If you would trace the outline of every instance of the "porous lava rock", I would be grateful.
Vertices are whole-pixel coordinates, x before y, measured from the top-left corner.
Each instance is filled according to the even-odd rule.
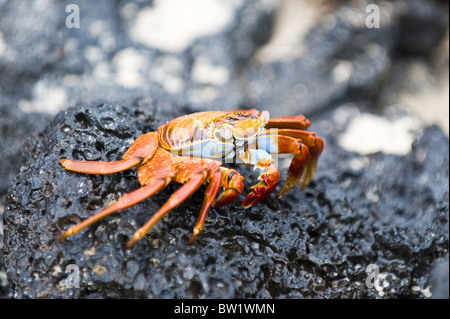
[[[9,191],[4,216],[4,261],[13,296],[17,298],[108,298],[364,298],[427,297],[432,266],[448,254],[448,140],[437,127],[431,127],[418,134],[410,154],[401,156],[378,153],[366,157],[370,160],[364,165],[348,165],[361,157],[339,147],[334,134],[325,134],[326,149],[320,161],[315,179],[305,191],[294,189],[283,200],[272,197],[249,209],[241,209],[239,201],[223,208],[211,209],[203,231],[193,245],[187,245],[203,199],[204,187],[157,224],[149,235],[129,250],[124,247],[128,239],[169,197],[178,186],[173,182],[165,190],[133,207],[114,214],[60,243],[56,239],[65,229],[98,211],[124,194],[139,187],[135,169],[110,175],[89,175],[66,171],[57,161],[61,158],[84,160],[118,160],[135,138],[145,132],[154,130],[166,121],[186,111],[168,100],[141,99],[125,104],[80,105],[58,114],[45,130],[29,139],[24,148],[24,164]],[[246,193],[255,179],[252,168],[239,165],[238,169],[246,178]],[[379,268],[377,280],[372,277],[371,264]]]

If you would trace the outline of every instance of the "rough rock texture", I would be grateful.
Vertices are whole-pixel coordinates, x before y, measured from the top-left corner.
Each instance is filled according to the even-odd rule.
[[[108,1],[71,1],[79,8],[80,28],[66,28],[66,19],[71,12],[66,12],[67,3],[49,0],[33,4],[32,10],[24,9],[28,5],[0,0],[2,16],[0,23],[0,70],[5,77],[0,82],[0,95],[8,96],[23,108],[28,110],[43,109],[54,114],[58,111],[81,100],[122,101],[142,96],[162,97],[170,94],[184,101],[189,101],[192,107],[203,108],[220,103],[230,109],[242,103],[244,93],[235,74],[241,63],[247,63],[257,48],[269,40],[278,4],[257,0],[231,2],[218,0],[206,1],[196,1],[193,6],[211,13],[200,15],[186,7],[180,8],[184,1],[169,1],[169,12],[162,2],[157,3],[134,1],[119,3]],[[201,28],[191,31],[193,20],[203,22],[216,31],[209,33]],[[179,24],[177,28],[173,28],[169,13],[185,9],[184,15],[177,17]],[[161,39],[158,43],[150,44],[146,34],[155,29],[160,31],[157,37]],[[229,17],[220,25],[214,22],[215,17]],[[165,15],[159,19],[150,13],[153,7],[157,13]],[[175,44],[188,41],[187,45],[179,47]],[[148,25],[144,21],[153,21],[154,25]]]
[[[134,138],[143,132],[156,129],[166,118],[162,111],[166,104],[157,101],[141,100],[129,105],[93,105],[79,107],[60,113],[45,131],[27,142],[25,152],[26,161],[9,192],[5,214],[5,264],[15,297],[60,297],[71,296],[83,298],[112,297],[185,298],[238,298],[247,297],[270,298],[332,297],[424,297],[429,289],[429,275],[434,262],[448,252],[448,140],[436,127],[427,128],[414,143],[412,153],[402,157],[378,153],[367,157],[368,163],[358,166],[348,164],[361,159],[359,155],[347,152],[338,147],[334,135],[325,136],[327,145],[314,181],[304,193],[295,188],[284,200],[272,198],[248,210],[240,208],[239,203],[211,211],[205,229],[193,246],[187,245],[202,199],[203,188],[161,222],[149,236],[129,251],[124,248],[127,238],[176,190],[176,184],[134,207],[109,217],[62,243],[57,243],[56,238],[63,230],[97,211],[123,194],[138,187],[135,170],[104,176],[93,176],[65,171],[58,163],[59,158],[95,160],[118,160]],[[63,288],[70,272],[68,265],[76,265],[80,272],[80,288]],[[366,267],[370,264],[378,265],[380,274],[379,282],[371,288],[366,287]],[[251,168],[239,167],[240,172],[247,176],[247,187],[252,181]]]

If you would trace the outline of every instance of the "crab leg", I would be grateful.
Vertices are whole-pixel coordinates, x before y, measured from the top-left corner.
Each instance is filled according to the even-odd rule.
[[[303,115],[299,115],[295,116],[280,117],[270,118],[268,122],[265,126],[266,129],[273,128],[283,128],[303,130],[307,128],[311,125],[311,121]],[[254,109],[242,110],[234,110],[238,112],[243,112],[253,114],[258,116],[260,113],[258,110],[253,108]]]
[[[138,165],[142,162],[142,158],[132,157],[127,159],[119,161],[104,162],[100,161],[76,161],[64,159],[60,159],[60,163],[67,170],[73,171],[81,173],[94,174],[109,174],[123,171],[131,168]]]
[[[227,204],[236,198],[243,188],[243,177],[233,170],[220,167],[221,163],[213,160],[187,157],[178,157],[173,158],[177,173],[173,180],[185,184],[173,194],[169,199],[152,217],[146,224],[137,231],[127,245],[129,248],[146,234],[156,222],[172,209],[179,205],[199,188],[201,184],[209,179],[209,184],[206,190],[204,199],[200,213],[191,238],[188,244],[192,244],[203,228],[207,214],[216,197],[220,187],[223,184],[225,191],[220,195],[222,200],[219,204]],[[237,195],[226,192],[232,189]]]
[[[278,193],[277,197],[282,197],[298,183],[301,178],[308,163],[310,159],[310,153],[308,147],[302,143],[300,139],[296,139],[288,136],[278,135],[265,135],[258,138],[258,144],[261,144],[261,141],[271,140],[271,147],[274,143],[277,147],[274,152],[285,154],[287,153],[294,154],[288,172],[288,176],[285,184],[282,189]]]
[[[127,243],[127,248],[131,248],[137,241],[143,238],[148,231],[152,228],[154,224],[158,221],[167,213],[171,210],[179,205],[198,189],[202,184],[205,178],[203,172],[198,172],[200,173],[193,174],[193,176],[174,193],[171,196],[163,206],[147,221],[145,225],[135,232],[132,239]]]
[[[71,227],[58,238],[59,243],[60,242],[69,236],[74,235],[83,229],[87,227],[109,215],[119,210],[127,208],[132,206],[138,203],[151,196],[162,189],[163,189],[166,184],[166,181],[156,178],[148,184],[136,190],[125,195],[113,204],[92,216],[87,219],[76,225]]]
[[[266,130],[264,134],[260,137],[262,138],[268,134],[275,133],[280,136],[291,137],[297,139],[301,141],[303,145],[306,145],[309,151],[310,157],[302,177],[301,185],[301,189],[304,189],[310,183],[313,178],[315,174],[317,164],[320,156],[323,151],[324,147],[324,141],[313,132],[291,129],[276,129],[274,130]]]
[[[287,180],[285,184],[278,194],[278,198],[284,195],[298,183],[310,159],[310,153],[308,147],[298,139],[292,137],[281,135],[277,135],[278,130],[274,129],[273,131],[268,130],[257,138],[256,148],[263,149],[267,152],[274,153],[293,154],[294,156],[289,167]]]
[[[101,162],[103,161],[76,161],[64,159],[60,160],[61,165],[65,167],[68,170],[82,173],[93,174],[109,174],[124,171],[147,161],[153,156],[157,148],[157,138],[153,132],[139,136],[123,156],[123,160],[119,161]]]
[[[124,195],[121,199],[87,219],[76,225],[71,227],[64,233],[60,236],[58,240],[61,241],[68,237],[77,233],[92,224],[117,211],[130,207],[153,195],[162,189],[170,182],[173,169],[173,167],[170,155],[167,151],[158,148],[151,160],[142,165],[139,169],[139,182],[144,186],[134,191]]]
[[[312,157],[317,158],[320,156],[324,148],[324,143],[322,139],[315,134],[317,133],[313,132],[306,131],[291,129],[276,129],[276,134],[285,136],[289,136],[298,139],[302,140],[302,141],[309,149]],[[266,130],[266,135],[267,133],[271,134],[271,130]]]
[[[281,129],[283,128],[292,129],[303,130],[308,128],[311,124],[310,120],[308,119],[303,115],[297,115],[299,116],[278,117],[274,118],[270,118],[268,122],[265,126],[266,129],[275,128]]]
[[[243,177],[238,173],[235,170],[222,167],[220,167],[220,171],[217,171],[212,175],[210,183],[206,191],[204,200],[198,220],[194,228],[193,234],[188,244],[192,244],[203,228],[208,211],[211,206],[215,207],[227,205],[234,201],[243,190]],[[218,192],[221,185],[223,186],[224,191],[216,198]]]
[[[204,200],[201,209],[199,217],[193,231],[193,234],[188,244],[192,244],[200,233],[203,228],[207,214],[210,208],[212,203],[217,195],[222,182],[222,174],[220,170],[217,170],[212,176],[211,180],[206,190]]]

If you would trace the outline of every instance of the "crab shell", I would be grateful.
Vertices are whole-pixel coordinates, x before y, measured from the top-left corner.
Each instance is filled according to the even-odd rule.
[[[241,155],[244,150],[244,144],[250,144],[254,142],[256,138],[264,129],[269,120],[270,116],[268,112],[264,111],[258,116],[254,114],[242,112],[234,112],[212,111],[189,114],[170,121],[158,128],[158,139],[161,147],[176,154],[190,156],[220,160],[223,159],[230,159]]]

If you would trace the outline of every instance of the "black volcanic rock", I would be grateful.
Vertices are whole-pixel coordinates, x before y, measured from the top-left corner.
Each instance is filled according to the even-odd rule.
[[[137,228],[156,211],[177,187],[174,183],[163,191],[133,207],[108,217],[78,234],[60,243],[55,239],[63,230],[91,215],[124,194],[139,187],[135,170],[103,176],[81,174],[67,171],[59,165],[58,159],[117,160],[136,137],[144,132],[154,130],[170,117],[164,110],[182,113],[183,109],[166,101],[139,100],[127,105],[85,105],[60,113],[43,132],[26,142],[26,161],[9,192],[4,217],[5,231],[4,250],[7,273],[15,297],[43,297],[52,298],[73,296],[80,298],[116,297],[177,298],[290,298],[313,297],[327,298],[382,297],[421,297],[433,264],[445,255],[448,249],[448,139],[435,127],[427,128],[414,144],[412,153],[403,157],[379,153],[369,156],[369,164],[357,170],[349,168],[348,163],[360,155],[345,151],[336,145],[333,135],[325,136],[326,149],[319,164],[316,178],[304,192],[294,189],[282,201],[273,197],[247,210],[241,208],[238,202],[225,207],[211,210],[203,232],[192,246],[187,245],[203,198],[204,187],[160,222],[150,234],[130,251],[125,250],[125,243]],[[381,275],[378,284],[371,288],[366,287],[366,266],[376,264]],[[69,266],[74,264],[79,271],[80,288],[67,288],[66,281],[71,272]],[[238,166],[239,171],[246,177],[246,191],[255,178],[250,167]]]
[[[41,1],[30,4],[0,0],[0,222],[0,291],[2,297],[127,297],[169,298],[174,297],[215,298],[247,297],[270,298],[332,297],[423,298],[448,295],[448,273],[439,266],[448,262],[448,139],[437,127],[413,128],[416,137],[411,154],[398,156],[381,153],[364,156],[344,150],[337,139],[350,115],[341,106],[346,103],[388,119],[393,104],[402,103],[392,96],[405,94],[403,86],[430,94],[443,81],[436,75],[448,67],[448,53],[442,43],[448,28],[448,2],[426,0],[396,1],[327,1],[324,7],[315,3],[308,8],[322,14],[300,38],[291,41],[304,49],[300,54],[264,62],[257,59],[259,53],[278,30],[281,2],[261,0],[222,1],[228,10],[213,13],[232,17],[226,26],[208,35],[194,35],[194,41],[175,52],[136,39],[135,28],[142,13],[159,9],[163,1],[70,1],[80,7],[81,29],[66,27],[66,2]],[[246,211],[237,203],[210,212],[204,231],[193,246],[187,245],[202,202],[204,187],[157,225],[152,233],[131,251],[123,249],[128,238],[178,188],[175,184],[139,205],[113,215],[60,244],[55,239],[65,229],[100,210],[124,194],[139,187],[135,170],[104,176],[83,175],[66,171],[57,163],[60,158],[103,160],[118,160],[135,138],[171,119],[195,110],[222,110],[248,107],[270,110],[272,116],[304,114],[313,119],[312,129],[325,138],[326,147],[313,182],[303,193],[296,189],[280,200],[273,197]],[[375,4],[381,8],[381,29],[366,28],[366,5]],[[418,61],[430,68],[430,77],[416,84],[417,73],[407,71]],[[246,178],[246,193],[257,177],[250,167],[236,166]],[[80,288],[67,288],[71,266],[79,270]],[[381,272],[376,286],[370,286],[372,263]],[[184,40],[180,31],[166,36],[175,43]],[[292,21],[297,27],[304,21]]]

